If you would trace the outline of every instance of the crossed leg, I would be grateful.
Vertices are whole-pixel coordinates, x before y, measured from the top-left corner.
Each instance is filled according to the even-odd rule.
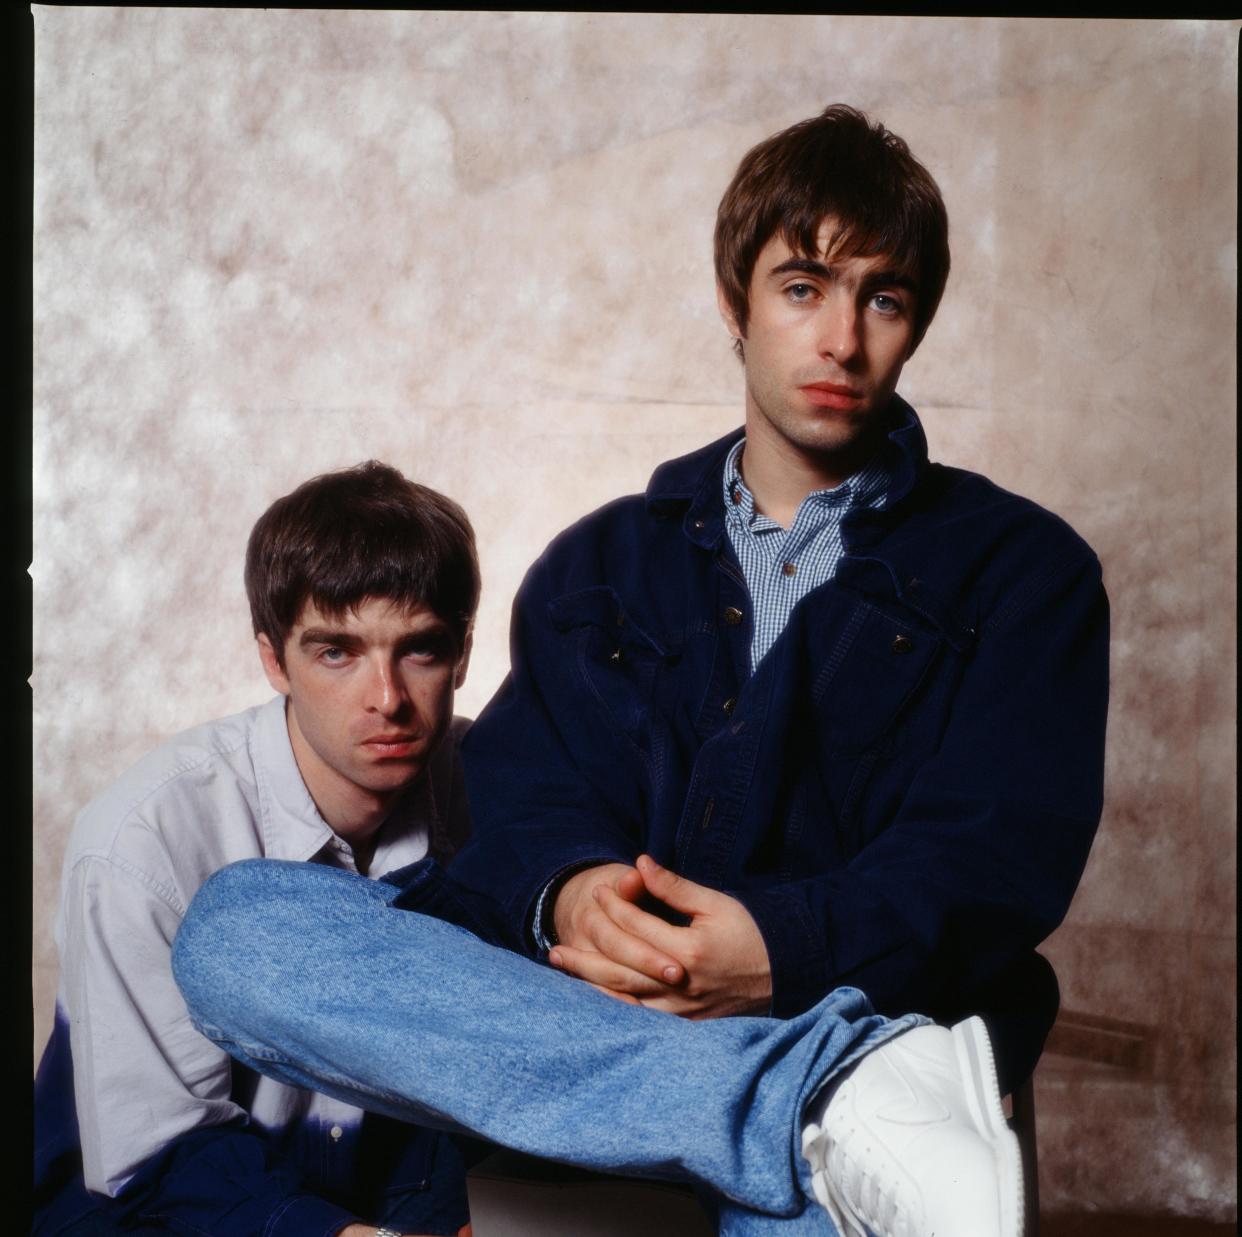
[[[504,1146],[588,1168],[706,1184],[722,1201],[722,1233],[769,1233],[776,1218],[802,1218],[780,1233],[832,1232],[831,1224],[810,1198],[808,1168],[800,1153],[801,1116],[808,1101],[868,1052],[926,1019],[884,1020],[854,989],[839,989],[797,1019],[734,1018],[695,1022],[615,1001],[572,978],[485,943],[459,927],[390,905],[397,887],[318,865],[252,859],[224,869],[204,884],[174,942],[173,969],[198,1029],[255,1070],[397,1118],[479,1135]]]

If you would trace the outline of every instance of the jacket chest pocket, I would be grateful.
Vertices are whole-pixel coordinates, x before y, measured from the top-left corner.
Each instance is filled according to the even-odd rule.
[[[838,639],[825,655],[811,658],[811,689],[812,705],[826,752],[835,755],[854,755],[869,749],[896,726],[926,681],[943,650],[944,638],[921,624],[914,624],[862,602],[855,607]]]
[[[666,668],[678,661],[679,649],[672,641],[655,637],[633,621],[610,586],[598,586],[554,599],[549,608],[554,627],[566,638],[566,655],[574,657],[576,676],[585,690],[612,725],[634,741],[648,732]]]

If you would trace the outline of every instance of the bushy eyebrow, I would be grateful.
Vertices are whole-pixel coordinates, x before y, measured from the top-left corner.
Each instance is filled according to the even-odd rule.
[[[770,277],[788,273],[802,273],[815,276],[824,279],[832,278],[832,271],[826,264],[812,259],[794,257],[786,260],[774,267],[769,272]]]
[[[796,257],[791,257],[772,268],[769,272],[769,277],[792,273],[803,273],[827,281],[837,278],[831,266],[815,259]],[[885,269],[868,273],[862,281],[862,286],[869,288],[880,286],[902,287],[912,292],[916,291],[915,281],[906,273],[896,269]]]
[[[315,645],[331,646],[353,651],[361,647],[363,642],[358,635],[346,631],[320,627],[315,627],[304,630],[298,638],[298,647],[305,649]],[[431,640],[440,640],[451,635],[449,628],[443,621],[437,618],[420,628],[404,632],[397,641],[398,646]]]
[[[344,631],[336,631],[324,628],[308,628],[299,635],[298,644],[303,648],[318,644],[344,648],[357,646],[358,642],[356,637]]]

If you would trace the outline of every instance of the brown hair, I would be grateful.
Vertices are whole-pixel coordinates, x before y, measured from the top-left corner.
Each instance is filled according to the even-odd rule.
[[[947,215],[937,183],[900,138],[847,104],[832,104],[819,115],[800,122],[759,143],[744,156],[718,210],[714,240],[716,276],[744,338],[748,319],[748,292],[755,262],[762,248],[777,233],[802,257],[818,256],[818,232],[826,217],[831,216],[839,229],[832,244],[838,256],[890,256],[915,283],[915,327],[911,353],[919,344],[938,307],[950,268]]]
[[[317,476],[273,503],[254,525],[246,550],[245,581],[255,635],[266,634],[283,665],[285,641],[307,602],[334,618],[369,597],[387,598],[410,608],[424,604],[449,626],[461,651],[478,606],[480,575],[473,530],[462,507],[441,494],[409,480],[391,466],[372,460],[350,468]]]

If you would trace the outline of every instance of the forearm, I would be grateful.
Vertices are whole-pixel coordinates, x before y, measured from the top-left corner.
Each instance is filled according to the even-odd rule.
[[[607,829],[596,829],[586,820],[526,830],[518,823],[489,835],[476,834],[448,866],[448,875],[470,895],[482,895],[492,901],[504,938],[501,942],[537,958],[553,943],[556,933],[553,916],[561,887],[578,872],[607,865],[631,865],[640,850],[630,839]],[[410,900],[407,907],[454,919]],[[478,932],[487,939],[495,939],[496,933]]]
[[[556,587],[548,582],[542,560],[531,569],[514,606],[512,673],[469,731],[461,750],[472,820],[472,837],[450,866],[453,875],[468,886],[487,893],[504,905],[511,929],[525,937],[532,924],[535,906],[551,882],[576,868],[605,863],[632,864],[644,847],[642,824],[646,810],[640,777],[617,776],[633,754],[618,746],[616,733],[584,695],[577,668],[576,635],[560,630],[549,616]]]

